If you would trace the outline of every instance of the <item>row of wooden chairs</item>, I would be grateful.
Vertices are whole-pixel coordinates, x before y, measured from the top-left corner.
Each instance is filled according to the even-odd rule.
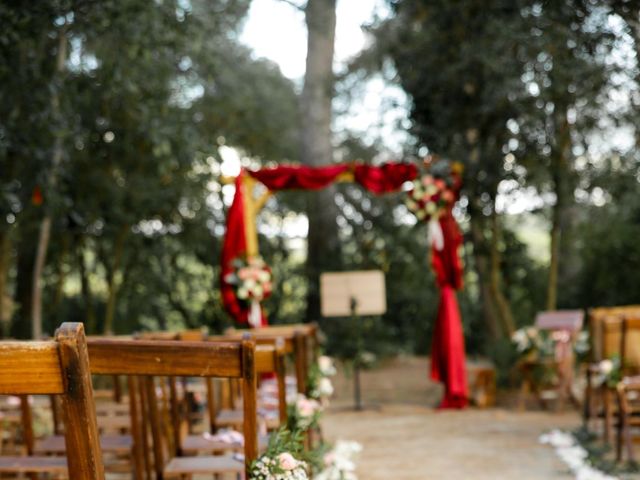
[[[640,306],[624,306],[592,309],[589,313],[589,323],[592,342],[591,348],[592,356],[586,371],[586,389],[584,407],[584,419],[587,426],[595,420],[601,420],[603,437],[606,443],[611,442],[614,427],[616,431],[615,441],[617,461],[623,460],[623,443],[627,444],[628,459],[633,460],[631,427],[640,426],[638,419],[640,409],[637,405],[639,382],[637,376],[640,372]],[[615,386],[606,381],[596,386],[595,379],[600,375],[601,361],[618,357],[620,368],[620,380]]]
[[[0,344],[0,357],[5,367],[0,374],[0,394],[22,395],[23,425],[30,425],[29,410],[25,395],[59,395],[62,402],[51,402],[54,420],[64,419],[64,435],[55,420],[54,436],[35,442],[32,435],[26,442],[28,457],[0,457],[0,472],[27,473],[33,478],[37,473],[68,473],[69,479],[104,478],[103,453],[123,456],[130,452],[134,478],[187,478],[196,473],[243,472],[258,454],[256,383],[260,373],[275,372],[278,383],[278,415],[280,423],[286,421],[284,374],[284,355],[295,352],[296,376],[301,380],[297,388],[304,388],[309,359],[317,333],[313,326],[276,327],[270,332],[251,331],[255,339],[242,338],[245,332],[233,331],[222,337],[209,337],[194,333],[141,335],[136,339],[124,338],[113,339],[91,338],[86,340],[80,324],[63,324],[51,342],[6,342]],[[217,453],[230,450],[229,444],[217,445],[199,435],[183,435],[176,384],[179,377],[202,377],[205,381],[211,433],[222,419],[216,412],[213,391],[213,378],[235,379],[236,387],[242,391],[242,411],[233,425],[242,427],[244,435],[244,463],[234,455],[186,456],[204,452]],[[114,378],[115,407],[111,406],[110,413],[121,422],[114,425],[127,433],[99,435],[100,403],[97,410],[92,393],[91,374]],[[173,438],[161,435],[167,422],[162,419],[156,393],[159,381],[162,388],[171,390],[162,396],[165,404],[168,396]],[[124,397],[120,383],[121,376],[127,379],[128,406],[120,403]],[[41,386],[40,379],[52,377]],[[62,456],[50,455],[66,453],[68,461]],[[12,371],[12,364],[21,367]],[[232,449],[240,450],[240,444]]]

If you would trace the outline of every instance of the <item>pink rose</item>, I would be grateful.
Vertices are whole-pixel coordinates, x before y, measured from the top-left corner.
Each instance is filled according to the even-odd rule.
[[[449,190],[445,190],[442,194],[441,196],[444,201],[448,203],[449,203],[453,202],[454,198],[454,196],[453,192]]]
[[[244,268],[239,269],[238,274],[237,272],[238,277],[242,280],[245,280],[249,278],[250,276],[250,271],[248,268],[244,267]]]
[[[317,411],[318,405],[315,400],[310,400],[305,398],[301,398],[298,402],[298,408],[299,412],[303,417],[307,417],[311,416]]]
[[[422,182],[424,186],[427,186],[433,183],[433,177],[429,176],[425,176],[422,178]]]
[[[333,465],[335,461],[335,456],[333,452],[328,452],[328,453],[324,455],[323,459],[324,463],[325,466],[328,467]]]
[[[298,462],[296,460],[290,453],[284,452],[279,455],[278,458],[279,465],[282,470],[289,471],[294,469],[298,466]]]

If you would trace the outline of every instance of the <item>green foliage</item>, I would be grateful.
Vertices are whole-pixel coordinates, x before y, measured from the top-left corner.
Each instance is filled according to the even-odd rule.
[[[0,8],[3,29],[0,35],[0,95],[4,100],[0,109],[0,231],[11,230],[18,260],[16,271],[9,272],[15,291],[17,309],[14,316],[15,333],[25,335],[28,330],[32,268],[39,223],[46,211],[53,215],[54,223],[45,282],[45,330],[51,332],[61,318],[85,320],[89,332],[108,331],[130,332],[139,328],[172,328],[207,325],[217,330],[229,324],[216,290],[221,230],[224,220],[217,148],[226,144],[267,161],[293,157],[296,148],[297,108],[294,87],[271,62],[253,59],[250,51],[237,43],[237,35],[250,1],[205,0],[152,2],[137,0],[94,2],[48,1],[37,4],[3,4]],[[58,166],[51,162],[55,141],[60,142],[63,154]],[[30,200],[35,187],[42,189],[44,202],[41,206]],[[56,72],[59,48],[66,48],[62,71]]]

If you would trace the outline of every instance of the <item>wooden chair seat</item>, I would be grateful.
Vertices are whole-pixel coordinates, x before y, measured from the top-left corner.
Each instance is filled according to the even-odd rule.
[[[242,425],[244,421],[243,413],[241,410],[221,409],[216,416],[216,425],[220,428],[230,428],[239,429]],[[268,416],[266,417],[262,417],[266,422],[267,429],[272,430],[279,428],[280,424],[280,419],[276,416]]]
[[[245,469],[244,460],[230,455],[222,455],[218,456],[180,457],[173,457],[166,465],[164,469],[165,475],[178,475],[205,474],[213,472],[220,473],[242,473]]]
[[[213,441],[205,438],[201,435],[188,435],[182,440],[181,447],[183,453],[193,454],[203,452],[242,451],[243,447],[241,443],[229,443],[218,441]],[[269,440],[269,436],[258,436],[258,448],[261,453],[266,450]]]
[[[129,430],[131,426],[131,421],[128,416],[120,415],[115,416],[97,416],[98,427],[100,431],[107,430]]]
[[[66,457],[44,456],[2,456],[0,459],[0,473],[43,473],[66,474],[68,469]]]
[[[96,414],[98,417],[105,416],[114,416],[123,415],[128,416],[130,408],[128,403],[121,403],[123,404],[115,403],[102,403],[98,402],[96,405]]]
[[[107,435],[100,435],[100,447],[102,452],[106,452],[120,454],[129,454],[133,446],[133,438],[129,435]],[[63,435],[53,435],[36,442],[34,450],[36,454],[62,454],[66,452],[65,440]]]

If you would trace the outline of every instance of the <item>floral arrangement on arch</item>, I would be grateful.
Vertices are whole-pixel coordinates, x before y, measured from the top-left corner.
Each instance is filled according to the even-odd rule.
[[[320,402],[324,407],[328,406],[329,398],[334,394],[334,388],[330,378],[336,374],[336,369],[332,358],[323,355],[318,358],[318,361],[310,366],[307,382],[307,393],[308,397]]]
[[[440,216],[453,206],[458,197],[462,179],[462,167],[460,163],[429,157],[425,161],[427,169],[423,175],[415,179],[412,187],[405,202],[408,209],[421,221],[437,220]]]
[[[235,258],[232,262],[233,270],[224,277],[225,282],[232,286],[237,299],[244,304],[250,309],[248,319],[250,324],[254,327],[259,327],[261,324],[262,315],[260,303],[271,295],[272,291],[272,271],[260,256],[245,258]]]
[[[225,276],[225,281],[234,287],[234,291],[238,299],[248,303],[254,300],[260,302],[269,297],[272,292],[272,271],[260,256],[247,258],[237,258],[232,261],[233,271]]]
[[[260,456],[252,465],[250,471],[249,480],[309,480],[307,463],[301,460],[303,453],[303,446],[302,437],[299,432],[292,432],[285,429],[282,429],[272,435],[265,453]]]

